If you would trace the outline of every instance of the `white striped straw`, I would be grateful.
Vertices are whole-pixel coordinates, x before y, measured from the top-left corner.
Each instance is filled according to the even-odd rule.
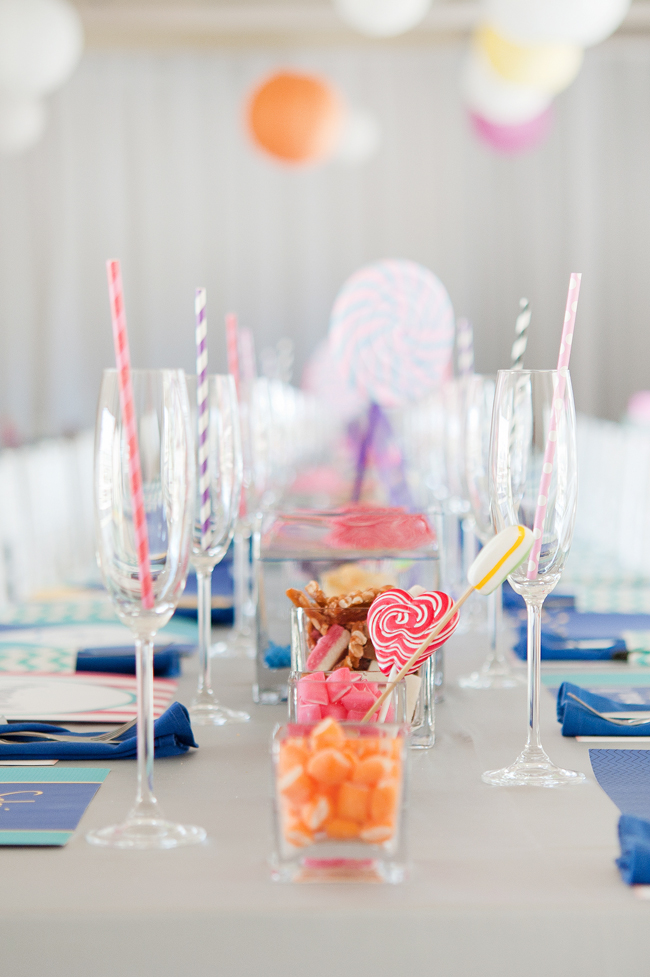
[[[472,326],[468,319],[464,318],[458,318],[456,325],[457,364],[459,376],[466,376],[474,373],[474,362],[473,331]]]
[[[529,303],[526,298],[520,298],[520,312],[516,320],[515,333],[515,340],[512,347],[511,356],[512,365],[510,369],[517,370],[523,370],[523,360],[526,350],[528,337],[527,332],[531,319],[531,313]]]
[[[208,434],[209,411],[207,369],[208,358],[207,345],[206,289],[197,287],[195,293],[196,346],[197,398],[199,486],[200,504],[201,550],[208,550],[210,537],[210,483],[208,465],[208,455],[209,451]]]

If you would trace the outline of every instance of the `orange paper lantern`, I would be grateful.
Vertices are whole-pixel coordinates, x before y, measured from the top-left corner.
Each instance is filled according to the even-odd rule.
[[[287,72],[282,72],[274,75],[254,91],[249,105],[248,118],[249,128],[254,142],[265,151],[285,162],[294,163],[316,162],[333,153],[341,134],[345,112],[341,99],[327,83],[317,77]]]

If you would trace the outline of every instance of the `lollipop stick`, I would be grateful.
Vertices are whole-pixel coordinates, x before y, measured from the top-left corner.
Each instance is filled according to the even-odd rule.
[[[409,671],[417,659],[446,625],[469,597],[475,588],[471,585],[458,600],[454,603],[437,623],[427,637],[397,674],[389,683],[383,693],[374,703],[363,717],[362,722],[367,722],[374,713],[379,709],[398,683]]]

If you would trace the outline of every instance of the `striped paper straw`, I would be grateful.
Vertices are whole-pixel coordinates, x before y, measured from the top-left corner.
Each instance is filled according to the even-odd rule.
[[[562,408],[572,344],[581,280],[581,273],[571,273],[557,368],[558,379],[554,394],[548,437],[545,450],[537,504],[533,528],[534,542],[529,559],[527,578],[532,581],[537,577],[547,503],[553,470],[557,439],[558,418]]]
[[[239,344],[241,381],[244,383],[252,382],[256,376],[255,353],[254,337],[250,329],[242,327],[239,331]]]
[[[515,333],[515,340],[512,347],[511,356],[512,370],[523,370],[523,360],[526,350],[528,337],[527,332],[531,319],[531,313],[529,303],[526,298],[520,298],[520,312],[516,320]]]
[[[239,358],[238,335],[238,324],[237,315],[233,313],[228,313],[225,318],[227,353],[228,372],[234,376],[238,397],[240,389],[240,373]]]
[[[108,260],[107,269],[109,294],[122,418],[129,450],[129,478],[133,515],[142,605],[146,609],[153,609],[154,603],[142,479],[131,377],[130,357],[119,260]]]
[[[473,331],[472,326],[468,319],[464,318],[458,318],[456,325],[457,364],[459,376],[466,376],[474,372],[474,362]]]
[[[201,549],[206,550],[209,546],[210,516],[210,490],[208,464],[208,419],[209,421],[207,366],[208,359],[207,346],[206,295],[205,288],[196,287],[195,295],[196,345],[198,444],[201,544]]]

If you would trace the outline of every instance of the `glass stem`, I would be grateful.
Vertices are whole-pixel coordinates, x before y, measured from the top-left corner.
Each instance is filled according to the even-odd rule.
[[[153,792],[154,741],[153,726],[153,637],[136,639],[136,678],[138,705],[137,728],[137,785],[136,812],[139,816],[155,816],[157,812],[157,802]]]
[[[525,752],[533,754],[545,755],[541,744],[539,711],[540,701],[542,608],[544,597],[538,598],[526,598],[527,610],[527,649],[529,714],[528,719],[528,734]]]
[[[245,523],[239,521],[234,538],[234,567],[235,589],[235,634],[245,636],[251,634],[249,617],[247,613],[250,601],[250,571],[249,567],[250,531]]]
[[[212,570],[206,571],[196,569],[197,586],[198,624],[199,652],[199,671],[198,696],[213,696],[211,685],[211,660],[210,656],[211,634],[211,613],[212,607],[211,584]]]

